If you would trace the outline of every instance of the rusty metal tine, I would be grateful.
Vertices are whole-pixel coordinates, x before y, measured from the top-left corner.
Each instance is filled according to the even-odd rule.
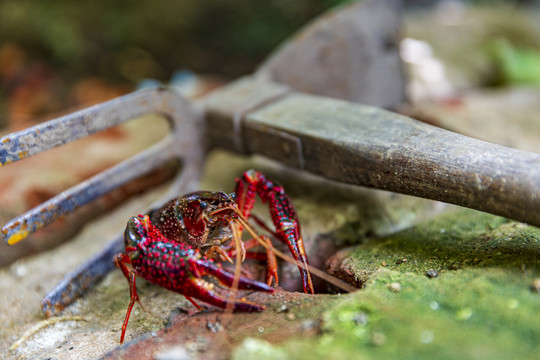
[[[156,93],[140,91],[64,116],[0,138],[0,167],[25,158],[103,130],[148,113],[154,110],[152,99]]]
[[[64,192],[6,224],[2,231],[9,244],[14,243],[39,228],[91,201],[133,178],[150,171],[172,158],[181,159],[183,169],[176,176],[167,193],[154,203],[161,203],[176,194],[196,190],[203,168],[203,158],[206,148],[204,138],[205,126],[200,109],[191,102],[171,91],[163,89],[153,89],[138,92],[95,106],[2,138],[0,142],[0,163],[4,165],[105,129],[146,114],[160,114],[168,119],[172,125],[170,134],[152,147],[125,161]],[[118,234],[101,252],[95,255],[74,272],[67,275],[60,284],[42,300],[42,309],[47,316],[52,316],[79,297],[96,283],[113,268],[112,257],[123,249],[122,234]]]
[[[173,139],[168,138],[149,149],[107,170],[102,172],[87,180],[67,190],[8,222],[2,230],[7,243],[11,245],[16,243],[35,231],[53,222],[62,216],[96,199],[123,184],[157,168],[172,157],[166,150],[171,146]]]
[[[58,313],[75,300],[80,297],[102,279],[108,272],[112,270],[115,266],[112,260],[115,255],[123,251],[123,234],[119,234],[114,240],[108,243],[105,248],[87,260],[74,271],[66,275],[61,282],[42,299],[41,304],[43,313],[48,318]]]
[[[200,138],[204,128],[199,110],[190,102],[182,98],[177,94],[164,89],[154,89],[133,93],[119,98],[31,128],[17,133],[11,134],[0,139],[0,160],[4,165],[119,124],[142,115],[156,113],[163,115],[171,122],[172,130],[170,135],[149,149],[84,182],[77,185],[11,221],[2,228],[4,238],[8,244],[13,244],[21,240],[31,233],[60,217],[95,199],[134,178],[155,169],[173,157],[181,159],[184,167],[188,166],[199,175],[198,167],[191,164],[201,164],[204,151]]]

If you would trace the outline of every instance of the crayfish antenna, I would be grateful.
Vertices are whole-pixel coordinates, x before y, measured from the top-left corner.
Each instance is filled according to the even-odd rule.
[[[226,311],[230,311],[233,310],[232,307],[235,302],[234,300],[236,297],[241,274],[242,252],[245,256],[245,250],[241,243],[240,234],[235,221],[231,219],[228,223],[233,235],[233,239],[235,243],[236,253],[236,260],[235,265],[234,278],[231,285],[231,290],[228,297]],[[234,211],[237,211],[236,207]],[[241,251],[242,248],[244,251]]]
[[[302,262],[297,260],[292,257],[287,255],[275,248],[271,248],[273,252],[278,256],[284,260],[288,262],[296,265],[301,268],[307,272],[312,274],[343,290],[347,292],[353,292],[359,289],[353,286],[321,270]],[[272,246],[267,243],[268,239],[265,239],[256,233],[247,220],[238,210],[237,213],[239,217],[238,220],[241,224],[250,234],[254,238],[267,250]]]

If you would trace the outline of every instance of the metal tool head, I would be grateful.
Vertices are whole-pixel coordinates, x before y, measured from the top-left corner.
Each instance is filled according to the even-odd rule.
[[[14,244],[46,225],[105,194],[123,184],[162,165],[172,158],[178,158],[182,163],[183,168],[190,171],[181,171],[174,182],[175,191],[181,191],[194,184],[200,175],[204,152],[202,112],[191,102],[168,90],[162,89],[151,89],[137,92],[33,127],[25,130],[7,135],[0,139],[0,165],[4,166],[14,162],[106,129],[147,114],[160,114],[170,121],[171,129],[170,134],[161,141],[145,151],[69,189],[10,221],[2,229],[3,237],[8,244]]]

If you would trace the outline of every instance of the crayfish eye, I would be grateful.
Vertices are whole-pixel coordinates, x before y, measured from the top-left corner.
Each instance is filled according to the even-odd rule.
[[[206,202],[202,201],[201,202],[200,200],[199,205],[202,209],[206,209],[208,206],[208,204]]]

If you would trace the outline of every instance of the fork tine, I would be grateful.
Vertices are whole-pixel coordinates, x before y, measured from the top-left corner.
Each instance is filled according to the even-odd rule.
[[[154,102],[156,95],[156,91],[140,91],[64,116],[0,138],[0,167],[72,141],[117,125],[145,114],[151,113],[155,108]]]
[[[172,126],[170,135],[145,151],[75,186],[8,222],[2,229],[4,239],[9,245],[14,244],[63,215],[67,214],[135,178],[157,168],[172,158],[181,159],[185,168],[193,168],[193,164],[202,161],[204,147],[201,138],[203,128],[200,111],[189,101],[170,91],[163,89],[153,89],[136,92],[62,117],[0,138],[0,166],[8,164],[117,125],[146,114],[157,113],[167,118]]]
[[[166,150],[171,146],[172,139],[170,138],[166,141],[162,141],[151,148],[107,170],[102,172],[87,180],[65,191],[8,222],[2,229],[3,236],[6,242],[11,246],[37,230],[53,222],[60,217],[96,199],[123,184],[155,169],[163,164],[173,156]]]
[[[115,255],[123,251],[123,234],[119,234],[114,240],[108,243],[106,247],[79,266],[79,268],[65,276],[61,282],[43,298],[41,302],[42,310],[47,318],[57,314],[91,288],[102,279],[105,274],[112,270],[115,266],[112,260]]]
[[[155,145],[133,157],[67,190],[6,224],[2,230],[5,240],[10,244],[16,243],[34,231],[52,222],[56,219],[95,199],[130,180],[153,170],[172,158],[182,160],[181,168],[164,196],[156,200],[156,204],[161,203],[176,194],[195,190],[202,172],[204,154],[206,146],[203,136],[205,128],[201,109],[192,102],[171,91],[163,89],[152,89],[137,92],[0,138],[0,167],[122,123],[143,115],[154,113],[164,116],[171,124],[170,134]],[[47,317],[54,315],[83,294],[113,268],[112,256],[122,250],[124,238],[120,232],[117,237],[109,243],[105,249],[90,259],[73,273],[67,275],[62,282],[43,299],[42,308]]]

